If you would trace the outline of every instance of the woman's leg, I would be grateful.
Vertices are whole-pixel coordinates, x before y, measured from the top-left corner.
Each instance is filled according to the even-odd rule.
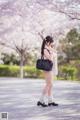
[[[44,102],[44,98],[47,94],[49,96],[47,97],[51,100],[52,95],[51,97],[52,91],[52,83],[53,77],[52,79],[53,74],[52,76],[52,71],[49,72],[45,71],[44,70],[44,75],[46,83],[46,84],[43,90],[42,95],[40,99],[41,102]]]
[[[52,89],[53,85],[52,80],[53,82],[53,72],[51,71],[48,75],[50,76],[47,77],[49,82],[48,83],[49,87],[48,85],[48,105],[51,106],[58,106],[58,104],[53,101]]]
[[[53,85],[53,72],[51,71],[49,72],[45,72],[44,71],[45,75],[46,84],[43,90],[42,95],[40,101],[40,102],[44,102],[44,99],[45,95],[48,95],[48,105],[51,106],[58,106],[58,104],[54,102],[53,101],[52,89]]]
[[[40,96],[40,101],[43,102],[44,102],[44,99],[48,92],[48,81],[47,80],[48,72],[44,71],[44,73],[45,83],[46,81],[45,86],[43,89],[41,97]]]
[[[47,78],[48,84],[48,103],[52,102],[53,100],[52,90],[53,86],[53,72],[51,70],[48,74]]]

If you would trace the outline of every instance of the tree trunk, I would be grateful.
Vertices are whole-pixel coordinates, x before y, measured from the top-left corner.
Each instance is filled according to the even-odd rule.
[[[22,80],[24,76],[23,63],[23,56],[21,56],[20,65],[20,77]]]

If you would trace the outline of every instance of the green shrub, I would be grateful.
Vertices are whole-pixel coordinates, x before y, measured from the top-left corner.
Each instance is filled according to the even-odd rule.
[[[9,76],[14,77],[19,77],[20,75],[20,70],[19,66],[9,66],[9,70],[10,72]]]
[[[39,70],[37,70],[35,66],[25,66],[24,69],[24,77],[29,77],[33,78],[31,77],[38,78],[43,78],[43,72]]]
[[[78,79],[76,77],[77,71],[76,67],[75,67],[68,65],[66,66],[64,66],[60,67],[61,74],[63,79],[68,80],[68,79],[71,80]]]
[[[77,69],[77,79],[80,80],[80,60],[76,60],[74,63],[74,65]]]
[[[3,77],[19,77],[20,75],[20,67],[15,65],[16,66],[10,65],[0,65],[0,76]],[[39,70],[37,70],[35,66],[24,66],[24,77],[27,78],[25,77],[36,78],[43,78],[43,72]]]
[[[68,64],[59,66],[59,72],[58,79],[69,80],[67,79],[72,80],[79,80],[80,74],[80,64],[78,63],[75,64],[77,65],[70,65]],[[20,67],[15,65],[14,66],[12,65],[0,65],[0,76],[3,77],[19,77],[20,75]],[[33,66],[24,66],[24,77],[27,78],[27,77],[34,78],[43,78],[44,77],[43,73],[44,72],[35,68],[37,67]]]
[[[4,77],[2,76],[7,77],[17,77],[19,74],[19,67],[18,66],[14,66],[4,65],[0,65],[0,76]]]
[[[10,71],[9,72],[9,67],[5,65],[6,66],[2,65],[0,67],[0,76],[8,76]]]

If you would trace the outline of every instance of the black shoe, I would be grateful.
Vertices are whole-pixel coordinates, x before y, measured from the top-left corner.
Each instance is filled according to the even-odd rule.
[[[54,102],[50,103],[48,103],[48,106],[58,106],[58,104]]]
[[[37,106],[41,106],[40,105],[43,107],[46,107],[49,106],[44,103],[41,103],[39,100],[37,103]]]

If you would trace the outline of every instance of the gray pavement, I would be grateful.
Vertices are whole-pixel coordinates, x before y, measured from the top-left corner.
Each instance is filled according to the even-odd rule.
[[[23,80],[16,78],[0,78],[0,113],[3,112],[8,112],[8,119],[11,120],[80,120],[80,83],[76,82],[64,81],[53,81],[53,91],[54,101],[60,104],[59,105],[58,107],[48,107],[46,108],[38,107],[36,104],[41,94],[42,89],[45,83],[44,84],[44,80],[34,79],[23,79]],[[3,120],[2,118],[1,120]]]

